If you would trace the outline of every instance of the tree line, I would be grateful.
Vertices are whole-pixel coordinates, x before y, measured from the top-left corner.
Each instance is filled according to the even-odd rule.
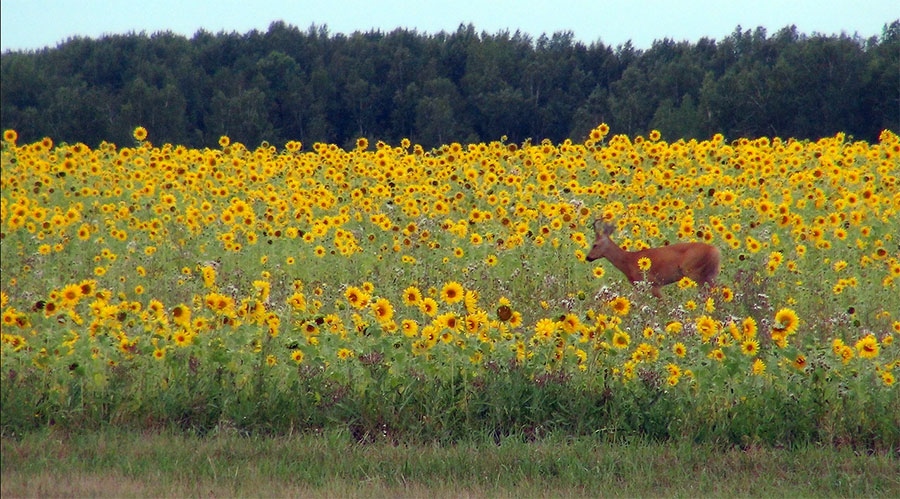
[[[582,138],[598,123],[607,122],[615,133],[642,134],[657,128],[668,141],[683,138],[781,136],[813,139],[843,131],[859,139],[875,140],[882,129],[900,130],[900,19],[885,25],[881,35],[867,39],[845,35],[804,35],[788,26],[769,36],[764,28],[737,29],[723,40],[701,39],[695,42],[655,41],[649,49],[637,50],[629,43],[612,48],[599,41],[586,45],[566,31],[534,38],[521,32],[478,33],[473,25],[462,25],[454,33],[424,34],[405,29],[335,34],[322,25],[303,30],[281,22],[245,34],[197,32],[191,39],[171,33],[110,35],[97,39],[74,37],[53,48],[3,53],[1,57],[0,127],[16,129],[22,142],[49,136],[55,140],[95,145],[104,140],[130,144],[135,126],[146,126],[154,143],[170,142],[196,147],[215,146],[221,134],[254,147],[264,141],[280,146],[290,140],[350,145],[360,136],[396,144],[404,137],[429,148],[450,141],[527,140]]]

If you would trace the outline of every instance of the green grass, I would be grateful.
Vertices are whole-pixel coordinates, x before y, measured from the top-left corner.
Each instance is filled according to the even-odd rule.
[[[94,432],[69,433],[42,431],[2,440],[2,496],[309,496],[526,496],[737,496],[899,496],[900,490],[900,457],[895,451],[868,455],[845,448],[807,446],[791,449],[764,447],[737,448],[679,442],[610,442],[597,437],[566,438],[553,435],[531,443],[516,436],[499,441],[478,437],[452,445],[399,445],[381,440],[360,445],[346,432],[337,430],[316,434],[297,434],[286,436],[242,436],[228,429],[201,437],[179,432],[131,433],[112,428]]]

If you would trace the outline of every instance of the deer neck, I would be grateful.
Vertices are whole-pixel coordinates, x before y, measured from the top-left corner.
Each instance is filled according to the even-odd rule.
[[[611,241],[605,253],[605,257],[630,280],[634,280],[636,278],[634,260],[631,253],[622,249],[615,243]]]

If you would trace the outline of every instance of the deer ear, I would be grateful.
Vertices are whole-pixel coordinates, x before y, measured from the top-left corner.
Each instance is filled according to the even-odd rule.
[[[612,234],[615,228],[612,224],[605,223],[603,229],[603,233],[608,236]]]
[[[595,232],[597,235],[601,234],[603,229],[603,225],[602,220],[598,219],[596,219],[593,224],[593,228]]]

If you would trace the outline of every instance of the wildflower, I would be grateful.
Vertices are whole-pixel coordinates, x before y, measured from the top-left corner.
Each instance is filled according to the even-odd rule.
[[[759,346],[759,342],[754,339],[745,339],[741,344],[741,350],[742,354],[749,356],[755,356],[758,352]]]
[[[362,290],[353,286],[349,286],[345,292],[344,295],[348,303],[356,309],[362,309],[367,307],[370,297]]]
[[[679,357],[684,357],[686,353],[686,348],[684,344],[680,342],[678,342],[673,345],[672,349],[674,354]]]
[[[748,339],[752,339],[756,337],[758,330],[756,321],[751,317],[746,317],[742,323],[741,332],[743,338]]]
[[[139,141],[143,141],[147,138],[148,134],[147,130],[143,127],[139,126],[134,129],[133,134],[134,138]]]
[[[463,288],[458,282],[453,281],[444,285],[441,291],[441,299],[448,304],[456,303],[462,300],[464,296]]]
[[[621,331],[617,331],[613,337],[613,347],[621,349],[627,348],[630,343],[630,337],[627,332]]]
[[[346,348],[340,348],[337,353],[337,357],[341,360],[346,360],[350,359],[354,357],[354,353],[353,351]]]
[[[786,308],[782,308],[775,314],[775,321],[779,324],[779,328],[784,330],[789,334],[795,333],[799,322],[797,314],[792,309]]]
[[[870,334],[856,342],[855,347],[860,357],[870,359],[876,357],[879,352],[879,347],[878,342],[874,335]]]
[[[557,324],[553,321],[549,319],[546,318],[539,320],[535,326],[536,333],[535,334],[536,337],[546,342],[553,337],[557,329]]]
[[[7,327],[14,326],[18,323],[19,314],[14,307],[10,307],[3,312],[2,317],[2,324]]]
[[[173,335],[173,339],[176,345],[180,347],[185,347],[191,344],[192,340],[192,335],[184,330],[182,330],[177,332]]]
[[[436,301],[432,297],[427,297],[422,299],[419,306],[421,311],[425,314],[429,316],[433,316],[436,314],[438,306]]]
[[[210,288],[214,287],[216,276],[216,270],[211,266],[204,266],[201,270],[202,275],[204,282],[205,287]]]
[[[175,323],[184,327],[188,327],[191,323],[191,313],[189,308],[184,305],[178,305],[173,308],[171,312],[173,319]]]
[[[414,287],[409,287],[404,290],[403,296],[403,303],[407,306],[413,306],[418,305],[422,298],[421,292],[418,288]]]
[[[417,322],[413,320],[408,319],[401,321],[401,328],[405,336],[411,338],[417,335],[419,326]]]
[[[651,267],[651,261],[648,257],[643,257],[638,259],[637,263],[640,270],[645,272],[649,270]]]
[[[393,307],[387,299],[383,298],[380,298],[372,304],[372,309],[376,319],[381,323],[385,323],[392,320],[394,313]]]
[[[677,334],[682,332],[683,328],[682,322],[674,321],[667,324],[665,329],[667,333],[673,334]]]
[[[299,292],[295,292],[294,294],[289,297],[287,301],[291,306],[293,310],[300,311],[304,311],[307,309],[307,305],[305,297],[303,293]]]
[[[60,306],[64,308],[71,308],[75,306],[82,297],[81,289],[78,285],[72,284],[65,287],[60,294]]]
[[[292,360],[296,363],[299,364],[303,362],[304,358],[304,354],[301,350],[297,349],[299,350],[294,350],[291,355]]]
[[[701,336],[704,343],[708,342],[718,331],[719,325],[717,321],[708,316],[701,316],[696,321],[696,327]]]
[[[630,302],[627,298],[623,297],[618,297],[609,302],[609,304],[616,314],[623,316],[628,315],[630,308]]]
[[[685,289],[695,287],[697,286],[696,282],[689,278],[690,277],[685,276],[680,279],[677,284],[680,289]]]
[[[765,373],[766,366],[764,362],[760,359],[756,359],[752,366],[752,374],[760,376]]]

